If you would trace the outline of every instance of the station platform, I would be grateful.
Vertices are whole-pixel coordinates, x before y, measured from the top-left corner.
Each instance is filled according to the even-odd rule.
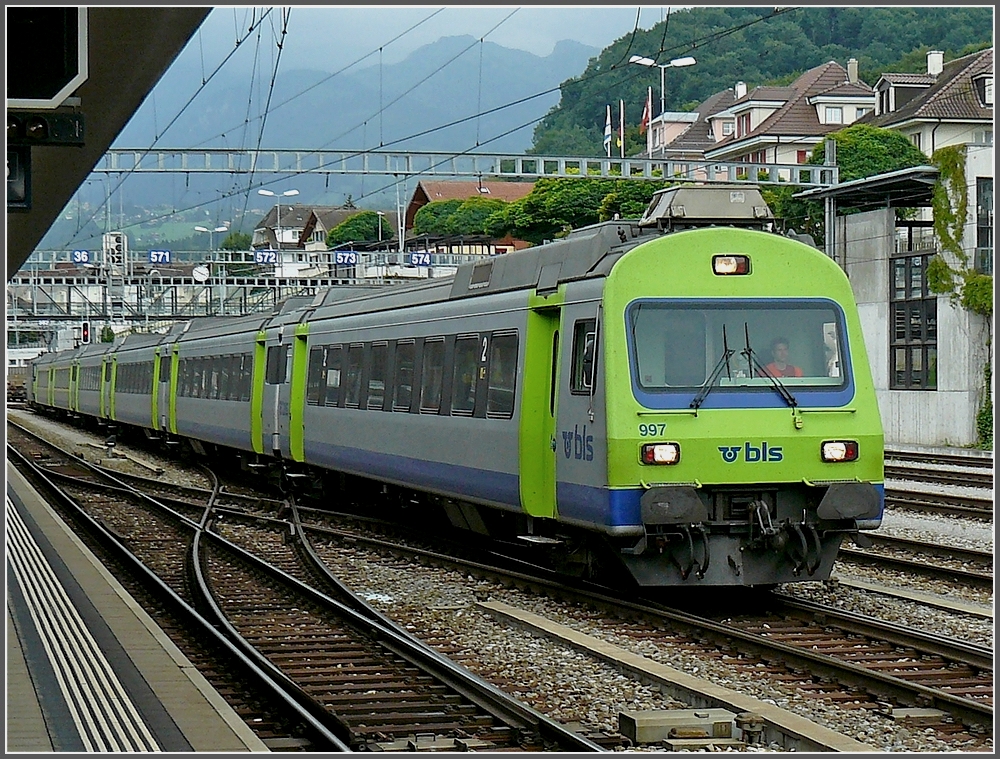
[[[269,750],[263,743],[25,479],[7,462],[6,522],[7,600],[5,615],[7,642],[7,711],[6,752],[261,752]]]

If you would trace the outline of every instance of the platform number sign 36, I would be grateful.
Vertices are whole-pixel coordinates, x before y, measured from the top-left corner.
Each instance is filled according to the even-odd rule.
[[[72,250],[72,263],[90,263],[90,254],[88,250]]]

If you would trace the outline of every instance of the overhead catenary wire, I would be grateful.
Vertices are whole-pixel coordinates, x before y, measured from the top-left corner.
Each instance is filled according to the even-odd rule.
[[[471,119],[478,119],[485,115],[497,112],[548,94],[560,90],[562,86],[557,86],[538,93],[536,93],[484,111],[478,110],[476,114],[454,120],[446,124],[438,125],[422,131],[385,143],[383,147],[391,146],[434,132],[438,132],[442,130],[468,121]],[[763,22],[794,9],[791,8],[779,9],[772,13],[738,25],[730,29],[718,31],[687,43],[687,45],[700,45],[712,40],[717,39],[754,24]],[[477,137],[477,146],[484,145],[531,125],[546,117],[543,116],[511,129],[498,136],[489,139],[484,142]],[[234,196],[234,193],[244,192],[248,193],[257,187],[264,187],[287,178],[288,177],[283,177],[256,185],[251,184],[238,191],[234,186],[234,192],[225,193],[223,197],[217,198],[221,200]],[[595,72],[576,81],[579,82],[607,74],[611,69],[604,69],[606,70]],[[175,209],[175,212],[180,212],[205,205],[213,201],[209,201],[196,204],[185,209]],[[360,156],[372,151],[364,150],[353,153],[352,156]],[[471,152],[472,148],[455,153],[456,156],[460,155],[464,155]],[[368,192],[363,193],[361,197],[368,197],[379,191]],[[300,172],[294,172],[289,176],[297,176],[308,172],[304,170]],[[630,75],[628,78],[633,78],[637,76],[641,76],[644,72],[639,72]],[[323,166],[312,169],[311,171],[321,170]],[[154,217],[146,221],[156,221],[158,217]],[[680,45],[673,48],[674,50],[681,49]],[[387,185],[387,188],[391,188],[395,183]],[[666,35],[666,26],[665,24],[664,39]],[[384,106],[388,107],[393,104],[390,103]],[[378,51],[374,51],[368,55],[371,55]],[[367,121],[362,124],[367,126]]]
[[[259,25],[270,15],[271,9],[267,9],[262,15],[260,19],[250,28],[246,35],[238,42],[236,47],[223,59],[204,82],[186,102],[164,129],[163,133],[156,136],[151,145],[140,154],[139,160],[149,154],[161,138],[190,106],[198,95],[225,65],[254,30]],[[127,179],[134,172],[134,168],[123,174],[118,183],[108,195],[106,200],[96,207],[87,220],[81,224],[85,227],[102,210],[109,201],[111,195],[118,190]],[[65,243],[67,247],[72,244],[75,236]]]

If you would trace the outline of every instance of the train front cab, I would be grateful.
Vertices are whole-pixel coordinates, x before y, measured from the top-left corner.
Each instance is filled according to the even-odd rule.
[[[849,284],[837,265],[814,249],[772,234],[716,228],[672,234],[638,247],[622,258],[608,277],[605,298],[607,359],[603,377],[608,386],[608,469],[610,490],[605,524],[633,576],[643,585],[760,585],[829,578],[842,538],[879,526],[884,498],[882,430],[858,317]],[[802,376],[772,380],[762,368],[771,361],[770,344],[778,336],[789,340],[793,363],[800,365]],[[745,264],[733,264],[734,253],[745,258]]]

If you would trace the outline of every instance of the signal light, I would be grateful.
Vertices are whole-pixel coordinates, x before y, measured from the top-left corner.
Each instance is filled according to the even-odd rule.
[[[824,441],[821,446],[821,457],[824,462],[833,463],[849,462],[857,460],[859,455],[859,448],[857,441],[842,440],[840,441]]]
[[[30,145],[41,144],[53,146],[84,146],[84,123],[83,114],[68,112],[40,113],[8,111],[7,138],[8,145]]]
[[[91,341],[90,322],[83,322],[81,330],[81,340],[83,344],[89,344]]]
[[[673,465],[678,463],[680,459],[680,448],[679,443],[672,442],[670,443],[654,443],[644,444],[641,448],[640,459],[643,464],[652,465]]]
[[[745,275],[750,273],[750,260],[749,256],[741,255],[718,255],[713,257],[713,270],[716,275]]]

